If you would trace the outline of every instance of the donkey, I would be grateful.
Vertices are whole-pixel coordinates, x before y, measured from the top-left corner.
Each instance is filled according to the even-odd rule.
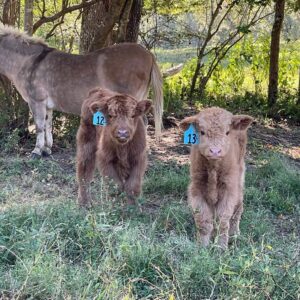
[[[9,26],[0,25],[0,72],[11,80],[23,98],[28,104],[32,112],[36,128],[37,139],[35,147],[32,153],[32,157],[38,157],[42,155],[50,155],[53,142],[52,133],[52,114],[53,110],[80,115],[82,103],[90,91],[98,87],[104,87],[116,92],[130,95],[139,101],[146,98],[151,83],[154,94],[153,99],[156,137],[159,138],[161,131],[161,124],[163,108],[162,77],[154,57],[151,53],[138,44],[130,43],[119,44],[84,55],[77,55],[65,53],[50,47],[40,39],[33,38]]]

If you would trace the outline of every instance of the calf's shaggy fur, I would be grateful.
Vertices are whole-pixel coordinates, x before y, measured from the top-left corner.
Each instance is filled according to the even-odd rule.
[[[92,204],[89,190],[96,163],[102,176],[112,179],[127,195],[129,204],[135,203],[135,198],[140,195],[141,191],[142,181],[146,167],[147,162],[146,149],[146,129],[142,117],[151,107],[151,100],[145,100],[139,101],[128,95],[116,93],[109,90],[99,88],[91,91],[88,98],[83,103],[81,114],[81,121],[77,136],[77,178],[79,187],[78,192],[78,199],[79,205],[88,207]],[[107,121],[107,126],[94,126],[92,123],[92,116],[96,111],[100,111],[104,114]]]
[[[235,235],[239,234],[239,224],[243,208],[243,196],[245,165],[244,161],[247,139],[247,129],[253,120],[252,117],[245,115],[235,115],[221,108],[213,107],[204,110],[194,116],[188,117],[181,122],[181,129],[186,130],[190,124],[194,124],[200,136],[200,141],[199,145],[193,145],[191,151],[191,161],[190,170],[191,182],[188,189],[188,200],[193,210],[195,223],[197,230],[197,238],[202,246],[208,246],[211,237],[217,234],[219,246],[223,249],[228,248],[228,239],[230,235]]]

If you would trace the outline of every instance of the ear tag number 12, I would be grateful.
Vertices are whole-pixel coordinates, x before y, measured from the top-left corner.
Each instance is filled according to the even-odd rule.
[[[98,111],[93,114],[93,125],[100,126],[106,126],[107,124],[104,114],[100,111]]]
[[[194,125],[192,124],[191,123],[189,127],[184,133],[184,144],[188,144],[195,145],[199,144],[200,140],[199,139],[199,135]]]

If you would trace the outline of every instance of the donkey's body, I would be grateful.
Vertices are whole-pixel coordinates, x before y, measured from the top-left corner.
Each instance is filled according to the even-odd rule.
[[[37,155],[41,155],[42,151],[50,154],[52,145],[52,111],[55,110],[80,115],[82,103],[87,96],[89,91],[97,87],[103,87],[117,92],[131,95],[140,101],[147,96],[149,84],[152,83],[155,95],[154,108],[156,127],[156,135],[160,134],[162,107],[162,79],[153,55],[142,47],[136,44],[124,43],[107,48],[85,55],[74,55],[65,53],[49,47],[42,42],[29,37],[9,27],[0,27],[0,72],[8,77],[14,84],[24,99],[29,105],[32,112],[36,126],[37,136],[36,148],[32,152]]]

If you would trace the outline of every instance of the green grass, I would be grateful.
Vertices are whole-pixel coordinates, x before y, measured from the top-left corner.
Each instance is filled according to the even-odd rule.
[[[195,231],[191,213],[186,203],[186,189],[189,179],[187,166],[179,166],[175,162],[169,164],[156,162],[147,172],[144,187],[144,195],[140,200],[143,210],[126,210],[116,198],[108,200],[97,176],[92,189],[95,206],[90,212],[81,211],[76,204],[76,188],[73,161],[63,164],[61,160],[29,161],[25,158],[3,157],[0,161],[1,208],[0,221],[0,298],[29,299],[220,299],[300,299],[299,282],[299,202],[300,188],[299,171],[293,167],[291,162],[278,155],[268,154],[257,157],[256,167],[247,171],[245,198],[245,209],[241,224],[241,236],[233,242],[228,252],[221,256],[215,244],[207,249],[201,249],[195,242]]]
[[[159,63],[165,68],[167,68],[173,65],[176,65],[181,63],[185,63],[189,60],[197,56],[197,49],[192,47],[188,48],[169,49],[165,49],[159,48],[155,50],[155,54]]]

